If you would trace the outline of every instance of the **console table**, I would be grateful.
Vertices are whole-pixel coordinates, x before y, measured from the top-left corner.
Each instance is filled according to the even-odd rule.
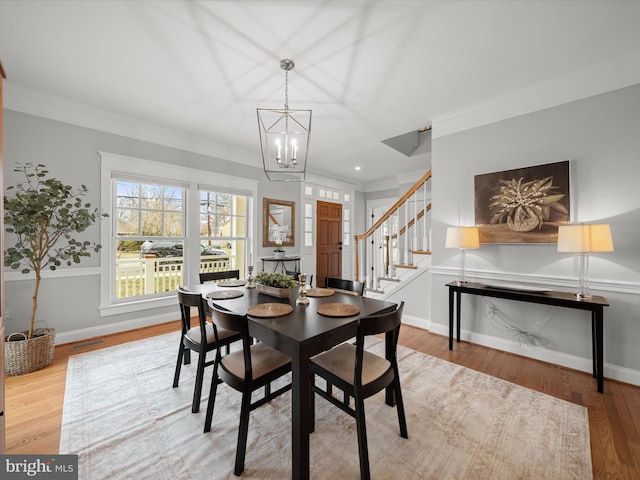
[[[301,256],[286,256],[282,258],[276,258],[272,256],[270,257],[260,257],[260,259],[263,263],[262,266],[263,271],[265,271],[265,262],[276,262],[273,272],[277,271],[279,266],[281,268],[281,272],[284,273],[286,272],[285,262],[294,262],[295,267],[294,270],[300,273],[300,264]]]
[[[578,299],[575,294],[564,292],[528,290],[515,287],[502,287],[470,282],[464,284],[455,281],[445,284],[449,289],[449,350],[453,350],[454,302],[455,297],[456,329],[457,342],[460,342],[460,317],[461,297],[463,293],[474,295],[564,307],[574,309],[590,311],[591,315],[593,377],[597,379],[597,391],[603,394],[603,315],[604,307],[609,305],[605,298],[597,296],[587,299]]]

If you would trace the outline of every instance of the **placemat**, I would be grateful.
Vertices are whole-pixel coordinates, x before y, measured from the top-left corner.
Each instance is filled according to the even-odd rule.
[[[335,303],[329,303],[320,305],[317,309],[317,312],[322,315],[334,317],[347,317],[357,315],[360,311],[359,307],[354,305],[349,304]]]
[[[307,290],[307,296],[312,297],[325,297],[330,296],[335,294],[335,290],[323,288],[310,288],[308,289]]]
[[[207,293],[205,297],[217,300],[237,298],[243,296],[245,293],[241,290],[223,290],[221,291],[215,291]]]
[[[242,286],[246,285],[247,281],[247,280],[243,279],[239,279],[237,280],[232,280],[219,282],[215,285],[222,287],[235,287]]]
[[[247,314],[255,317],[266,318],[270,318],[282,316],[286,315],[292,312],[293,308],[291,305],[283,303],[263,303],[261,304],[253,305],[247,309]]]

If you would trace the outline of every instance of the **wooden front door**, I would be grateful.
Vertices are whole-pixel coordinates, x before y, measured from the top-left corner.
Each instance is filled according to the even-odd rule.
[[[342,274],[342,205],[333,203],[317,201],[316,250],[316,286],[323,287],[326,277],[332,277],[341,278]]]

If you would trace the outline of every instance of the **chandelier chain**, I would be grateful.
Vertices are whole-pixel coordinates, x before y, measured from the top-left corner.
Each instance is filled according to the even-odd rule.
[[[285,105],[285,110],[288,110],[288,71],[285,71],[285,102],[284,107]]]

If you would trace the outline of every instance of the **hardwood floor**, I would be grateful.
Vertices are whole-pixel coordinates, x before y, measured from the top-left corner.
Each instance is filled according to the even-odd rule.
[[[640,387],[605,379],[604,394],[597,394],[595,380],[589,374],[464,342],[455,345],[455,351],[448,351],[448,338],[409,326],[402,326],[400,344],[413,349],[584,406],[588,408],[594,480],[640,480]],[[6,377],[6,442],[8,454],[58,453],[64,395],[67,361],[71,355],[178,330],[178,321],[147,328],[104,337],[101,345],[88,345],[90,341],[56,346],[53,364],[41,371],[17,377]]]

